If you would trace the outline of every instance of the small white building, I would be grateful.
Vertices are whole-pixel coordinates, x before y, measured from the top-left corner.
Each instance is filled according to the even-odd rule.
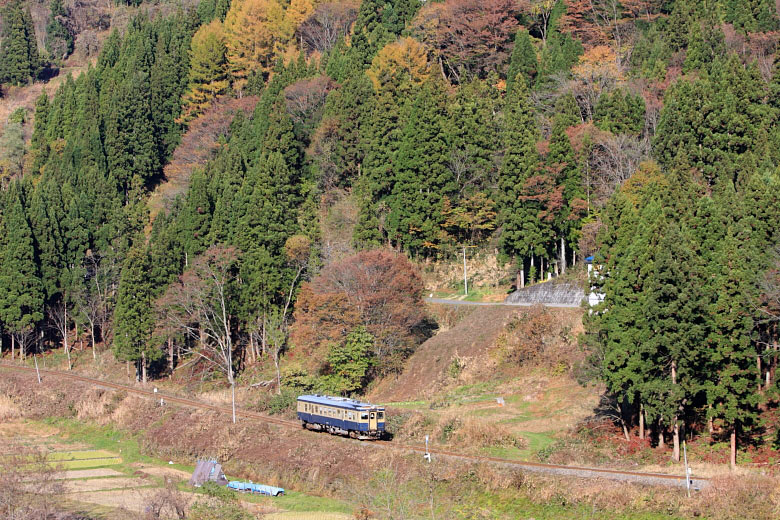
[[[587,267],[589,283],[590,287],[587,296],[588,306],[593,307],[604,301],[605,295],[597,290],[593,282],[597,277],[601,277],[601,265],[594,265],[594,256],[588,256],[585,260]]]

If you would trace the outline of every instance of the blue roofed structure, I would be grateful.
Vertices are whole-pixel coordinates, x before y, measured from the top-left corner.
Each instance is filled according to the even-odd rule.
[[[230,489],[237,491],[249,493],[260,494],[268,496],[276,496],[283,495],[285,491],[283,488],[249,482],[237,481],[230,481],[227,486]]]

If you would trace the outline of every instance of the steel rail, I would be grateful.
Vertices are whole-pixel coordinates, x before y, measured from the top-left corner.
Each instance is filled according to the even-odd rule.
[[[680,487],[685,487],[687,478],[683,475],[675,475],[582,466],[559,465],[464,454],[438,449],[428,449],[429,454],[473,462],[481,462],[502,465],[542,473],[553,474],[583,478],[599,478]],[[216,405],[193,399],[181,397],[167,393],[141,389],[131,386],[59,371],[39,369],[40,374],[62,378],[154,399],[162,399],[166,402],[198,409],[209,410],[228,415],[232,413],[230,407]],[[285,427],[301,429],[300,422],[281,419],[252,411],[236,409],[236,416]],[[373,444],[399,450],[426,453],[425,447],[380,440],[362,444],[364,446]],[[0,363],[0,368],[35,373],[37,368]],[[701,488],[709,484],[709,479],[703,477],[691,478],[692,487]]]

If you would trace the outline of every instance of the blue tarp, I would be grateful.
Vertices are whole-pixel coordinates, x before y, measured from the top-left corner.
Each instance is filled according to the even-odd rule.
[[[230,481],[228,484],[228,488],[237,491],[248,492],[266,495],[269,496],[276,496],[284,494],[284,489],[276,487],[265,485],[248,482],[236,481]]]
[[[594,256],[590,256],[586,258],[585,257],[585,262],[588,263],[592,263],[594,260]]]

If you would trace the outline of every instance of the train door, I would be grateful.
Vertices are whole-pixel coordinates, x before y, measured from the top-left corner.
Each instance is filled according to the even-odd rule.
[[[371,411],[369,417],[369,431],[373,431],[377,430],[377,415],[375,411]]]

